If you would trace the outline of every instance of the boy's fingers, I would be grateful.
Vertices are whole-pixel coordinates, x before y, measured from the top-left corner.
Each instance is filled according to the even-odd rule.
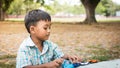
[[[83,59],[79,57],[78,62],[81,62],[82,60]]]
[[[78,59],[76,58],[78,57],[74,56],[70,58],[73,60],[71,61],[74,61]]]
[[[64,59],[56,59],[55,62],[59,64],[62,64],[63,60]]]
[[[76,56],[72,56],[71,58],[70,56],[70,61],[73,63],[80,62],[82,60],[80,58]]]

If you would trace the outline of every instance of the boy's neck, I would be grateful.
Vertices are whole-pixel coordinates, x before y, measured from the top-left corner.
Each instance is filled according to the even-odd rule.
[[[32,36],[30,36],[35,45],[36,45],[41,52],[42,52],[43,46],[43,41],[41,41],[36,38]]]

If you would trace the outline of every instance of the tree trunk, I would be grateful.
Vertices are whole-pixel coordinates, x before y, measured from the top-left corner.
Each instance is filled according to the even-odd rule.
[[[81,1],[85,8],[86,14],[86,20],[85,18],[84,23],[89,24],[93,23],[97,23],[95,16],[95,9],[100,1],[101,0],[81,0]]]
[[[92,8],[87,7],[85,8],[86,12],[86,19],[83,21],[86,23],[96,23],[97,22],[95,16],[95,9],[91,7]]]
[[[0,21],[4,21],[4,14],[2,6],[2,2],[0,0]]]
[[[4,21],[5,17],[5,11],[4,13],[2,8],[0,8],[0,21]]]

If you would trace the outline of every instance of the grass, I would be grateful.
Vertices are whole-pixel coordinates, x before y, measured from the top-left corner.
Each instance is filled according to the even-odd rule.
[[[15,61],[10,62],[12,61],[10,60],[5,61],[7,62],[0,62],[0,68],[15,68],[16,64]],[[1,60],[9,59],[16,58],[16,55],[2,55],[4,56],[0,56],[0,60]]]
[[[105,61],[113,59],[120,58],[119,54],[120,56],[120,51],[119,53],[120,49],[120,45],[111,46],[110,48],[102,47],[102,45],[91,45],[87,47],[90,48],[89,53],[93,54],[92,55],[89,59],[96,59],[100,61]]]
[[[0,63],[0,68],[15,68],[16,63],[15,65],[15,63],[10,64]]]
[[[115,45],[114,47],[113,45],[110,49],[110,53],[112,58],[120,58],[120,45]]]
[[[15,58],[17,56],[15,55],[4,55],[0,56],[0,61],[2,59],[11,58]]]
[[[110,59],[110,56],[108,55],[98,55],[100,56],[97,55],[95,56],[93,56],[89,59],[96,59],[100,61],[106,61]]]

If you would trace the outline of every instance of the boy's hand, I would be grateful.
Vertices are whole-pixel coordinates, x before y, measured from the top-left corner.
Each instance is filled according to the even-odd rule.
[[[79,57],[75,56],[68,56],[68,58],[72,63],[76,63],[81,61],[81,59]]]
[[[80,57],[67,55],[67,59],[68,59],[73,63],[81,62],[82,60]]]
[[[53,61],[52,61],[49,63],[47,63],[47,68],[59,68],[61,65],[63,61],[63,60],[64,59],[61,58],[57,59]]]

